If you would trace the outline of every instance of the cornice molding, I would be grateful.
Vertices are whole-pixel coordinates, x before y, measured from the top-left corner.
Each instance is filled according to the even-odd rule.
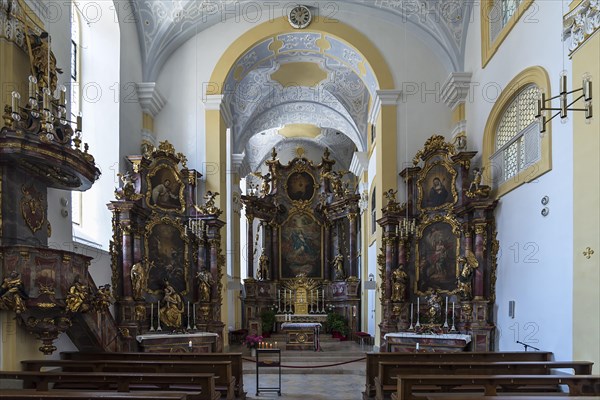
[[[571,42],[569,46],[570,56],[578,49],[595,33],[600,29],[600,1],[596,0],[583,0],[573,9],[564,16],[563,23],[563,40],[567,40],[567,38],[571,37]]]
[[[397,105],[400,99],[402,94],[402,90],[377,90],[368,120],[370,124],[376,124],[376,121],[382,106],[386,106]]]
[[[360,178],[366,169],[367,171],[369,161],[368,152],[354,152],[352,160],[350,166],[350,171],[356,176]]]
[[[441,98],[448,107],[452,109],[460,102],[464,102],[469,92],[471,83],[472,73],[468,72],[452,72],[449,76],[440,89],[440,94]]]
[[[166,104],[166,100],[158,90],[155,82],[144,82],[136,84],[138,99],[143,111],[144,112],[154,117],[159,113]]]

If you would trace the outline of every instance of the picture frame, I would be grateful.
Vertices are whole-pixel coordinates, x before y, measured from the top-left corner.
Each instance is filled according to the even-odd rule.
[[[457,171],[445,162],[437,162],[429,165],[417,182],[418,194],[418,205],[420,210],[426,211],[430,211],[448,208],[453,206],[458,200],[458,194],[456,188],[456,181]]]

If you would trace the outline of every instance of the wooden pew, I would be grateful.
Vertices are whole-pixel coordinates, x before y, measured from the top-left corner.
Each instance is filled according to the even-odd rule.
[[[227,400],[233,400],[235,396],[235,379],[232,373],[232,365],[231,361],[205,361],[193,360],[189,361],[173,360],[84,360],[26,360],[21,362],[22,366],[25,371],[41,371],[42,368],[55,367],[60,367],[63,372],[80,371],[99,372],[103,371],[112,372],[152,372],[156,373],[163,372],[202,373],[211,373],[215,374],[215,385],[217,390],[225,392]]]
[[[445,374],[443,375],[457,374],[495,375],[512,374],[543,375],[551,373],[553,369],[572,369],[576,375],[591,375],[593,362],[585,361],[572,361],[568,362],[546,361],[493,361],[489,362],[473,361],[445,362],[411,361],[380,361],[378,367],[378,372],[375,382],[376,399],[382,400],[386,393],[392,393],[396,388],[396,376],[405,374],[416,375]]]
[[[123,393],[125,392],[89,391],[74,391],[52,390],[45,392],[34,390],[13,389],[9,390],[2,390],[0,397],[3,400],[42,400],[53,399],[88,400],[99,399],[122,400],[146,400],[150,399],[157,400],[189,400],[188,393],[180,392],[166,392],[156,391],[148,392],[144,391],[138,392],[139,391]],[[195,396],[200,395],[197,392]]]
[[[444,361],[448,362],[461,361],[551,361],[553,356],[552,352],[467,352],[445,353],[414,353],[382,352],[368,352],[366,355],[366,387],[362,397],[367,398],[375,396],[375,379],[378,373],[378,365],[380,361],[407,361],[411,360],[418,361]]]
[[[397,381],[397,390],[391,396],[392,400],[411,400],[426,399],[430,394],[414,394],[414,391],[424,387],[428,388],[436,386],[456,389],[451,392],[460,392],[469,387],[482,388],[485,396],[497,396],[497,389],[501,386],[525,388],[529,387],[536,388],[540,386],[555,385],[566,385],[569,389],[569,396],[582,396],[584,387],[593,388],[591,392],[584,394],[595,395],[600,395],[600,376],[594,375],[399,375]],[[530,394],[535,394],[534,388]]]
[[[236,382],[235,393],[236,397],[242,400],[246,397],[243,384],[243,366],[242,353],[154,353],[132,352],[74,352],[61,352],[61,358],[67,360],[138,360],[142,361],[153,360],[161,360],[202,361],[230,361],[232,365],[232,372]]]
[[[0,371],[0,378],[24,380],[24,387],[32,384],[37,391],[48,391],[51,383],[60,383],[77,384],[92,390],[115,389],[120,392],[127,392],[132,389],[141,388],[146,389],[155,387],[163,391],[167,388],[177,389],[183,387],[192,391],[200,390],[199,396],[194,396],[194,400],[218,400],[221,396],[215,389],[215,379],[214,374],[198,373],[147,373],[125,372],[62,372],[49,371],[45,372],[35,371]]]
[[[463,395],[457,396],[449,396],[444,394],[443,397],[439,395],[431,395],[427,397],[427,400],[545,400],[540,395],[534,396],[467,396]],[[600,396],[574,396],[554,395],[549,398],[552,400],[600,400]]]

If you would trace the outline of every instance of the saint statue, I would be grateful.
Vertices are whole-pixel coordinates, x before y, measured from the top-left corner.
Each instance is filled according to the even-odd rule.
[[[264,253],[260,255],[259,262],[259,280],[268,280],[269,278],[269,259]]]
[[[471,300],[472,296],[472,277],[475,269],[478,268],[479,264],[474,254],[471,250],[466,250],[466,257],[459,257],[458,262],[464,265],[457,280],[457,290],[459,294],[463,300]]]
[[[198,272],[196,276],[198,279],[198,300],[204,302],[210,301],[211,287],[214,283],[211,273],[205,270],[203,270]]]
[[[28,297],[25,292],[23,284],[20,275],[17,271],[12,271],[4,280],[0,288],[0,309],[12,309],[16,314],[20,314],[26,310],[25,301]]]
[[[344,257],[340,254],[339,254],[333,259],[334,267],[334,281],[343,281],[345,278],[345,276],[343,268],[343,261]]]
[[[168,281],[166,281],[164,290],[163,305],[159,310],[160,320],[163,324],[170,327],[179,328],[182,322],[182,315],[184,311],[184,304],[180,294],[178,294]]]
[[[391,301],[402,301],[406,299],[407,290],[408,284],[408,276],[404,269],[404,265],[400,264],[397,269],[392,272],[392,292]]]
[[[133,293],[132,293],[135,300],[140,300],[144,298],[144,295],[147,289],[147,275],[145,265],[141,262],[137,262],[132,266],[130,274],[131,276],[132,289]],[[147,262],[147,259],[144,259],[144,262]]]

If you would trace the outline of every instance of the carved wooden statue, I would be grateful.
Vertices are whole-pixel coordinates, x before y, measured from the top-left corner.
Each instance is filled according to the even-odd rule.
[[[168,282],[166,283],[163,300],[164,305],[161,307],[159,313],[161,322],[165,325],[170,327],[179,328],[182,323],[182,315],[184,311],[184,304],[182,298]]]
[[[210,272],[204,270],[198,272],[196,276],[198,279],[198,300],[204,302],[210,301],[210,297],[211,287],[214,281]]]
[[[463,300],[471,300],[472,296],[472,279],[474,270],[478,268],[479,264],[473,252],[469,250],[465,253],[466,257],[460,257],[459,261],[463,266],[457,281],[457,290],[459,294]]]
[[[69,289],[68,294],[66,298],[66,302],[67,310],[74,313],[77,312],[81,312],[83,313],[89,311],[90,307],[90,290],[88,286],[82,283],[79,276],[76,276],[74,282]]]
[[[336,281],[343,281],[345,278],[345,276],[343,268],[343,259],[344,257],[340,254],[339,254],[334,258],[333,262],[335,266],[334,279]]]
[[[392,272],[392,294],[391,301],[402,301],[406,299],[408,284],[409,281],[408,276],[404,270],[404,265],[400,264],[397,269]]]
[[[138,262],[133,265],[131,269],[131,279],[134,299],[139,300],[144,299],[144,295],[147,289],[147,275],[145,266],[142,262]]]
[[[17,271],[12,271],[4,280],[0,288],[0,309],[13,310],[17,315],[25,311],[26,311],[25,301],[28,297],[25,292],[23,284],[20,275]]]

